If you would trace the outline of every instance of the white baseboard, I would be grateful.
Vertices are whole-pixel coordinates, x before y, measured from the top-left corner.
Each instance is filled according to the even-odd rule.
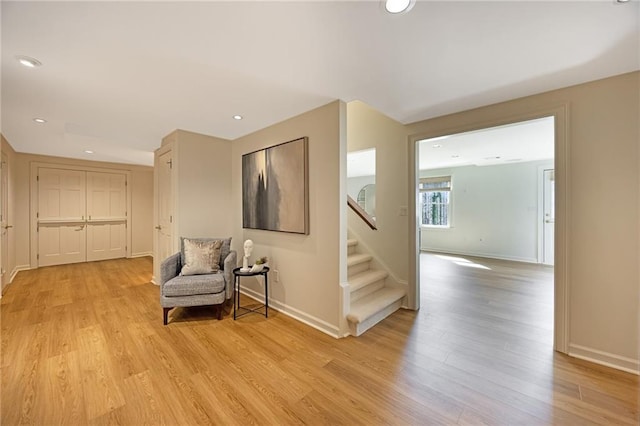
[[[14,279],[18,272],[32,269],[30,265],[17,265],[13,270],[10,275],[9,283],[12,283]]]
[[[20,265],[15,267],[12,271],[9,276],[9,280],[4,284],[0,290],[0,299],[8,286],[12,283],[18,272],[28,270],[32,268],[28,265]]]
[[[146,256],[153,257],[153,253],[151,252],[141,252],[139,253],[131,254],[130,257],[131,258],[148,257]]]
[[[340,331],[339,328],[313,316],[271,298],[269,300],[269,308],[272,308],[290,317],[314,328],[322,332],[335,338],[345,337],[340,335]],[[259,302],[264,302],[264,295],[251,289],[243,288],[241,293]]]
[[[538,264],[537,258],[524,258],[512,256],[505,256],[488,253],[468,251],[460,251],[448,249],[441,249],[429,247],[421,247],[420,251],[437,253],[446,254],[450,254],[464,256],[470,256],[484,258],[513,261],[528,263]]]
[[[636,375],[640,375],[640,364],[639,360],[625,357],[586,347],[580,345],[570,344],[568,355],[577,358],[592,362],[609,367],[631,373]]]

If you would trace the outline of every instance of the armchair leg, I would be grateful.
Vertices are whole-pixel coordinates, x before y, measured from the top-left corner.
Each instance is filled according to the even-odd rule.
[[[168,324],[168,315],[169,311],[173,308],[163,308],[163,324],[166,325]]]
[[[217,308],[217,318],[218,320],[222,320],[222,316],[224,303],[220,303],[222,304],[217,305],[216,310]]]

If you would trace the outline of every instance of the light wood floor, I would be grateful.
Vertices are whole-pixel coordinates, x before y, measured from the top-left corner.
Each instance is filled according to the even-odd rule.
[[[150,283],[151,260],[143,258],[44,268],[20,273],[1,298],[1,425],[167,424],[172,425],[219,424],[333,424],[496,424],[500,425],[585,424],[638,424],[638,377],[556,354],[551,349],[549,269],[540,267],[474,259],[476,266],[463,266],[446,259],[423,254],[423,307],[419,312],[399,311],[359,338],[334,339],[274,311],[268,319],[253,314],[234,321],[228,311],[220,322],[207,307],[172,311],[169,326],[163,326],[157,287]]]

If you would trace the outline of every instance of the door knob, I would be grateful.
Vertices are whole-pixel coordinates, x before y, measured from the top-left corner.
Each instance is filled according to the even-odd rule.
[[[5,228],[3,229],[9,229],[14,227],[11,225],[7,225],[3,227]]]
[[[154,227],[156,228],[154,229],[160,230],[163,228],[159,225],[158,225]]]

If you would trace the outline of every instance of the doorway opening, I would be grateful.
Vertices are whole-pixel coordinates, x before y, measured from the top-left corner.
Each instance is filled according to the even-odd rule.
[[[555,232],[555,116],[550,116],[467,132],[416,140],[416,212],[418,216],[416,238],[417,257],[418,303],[444,315],[454,310],[458,320],[488,324],[495,327],[510,327],[506,323],[513,322],[512,334],[528,331],[537,336],[534,344],[547,343],[548,349],[554,346],[555,279],[554,270]]]

